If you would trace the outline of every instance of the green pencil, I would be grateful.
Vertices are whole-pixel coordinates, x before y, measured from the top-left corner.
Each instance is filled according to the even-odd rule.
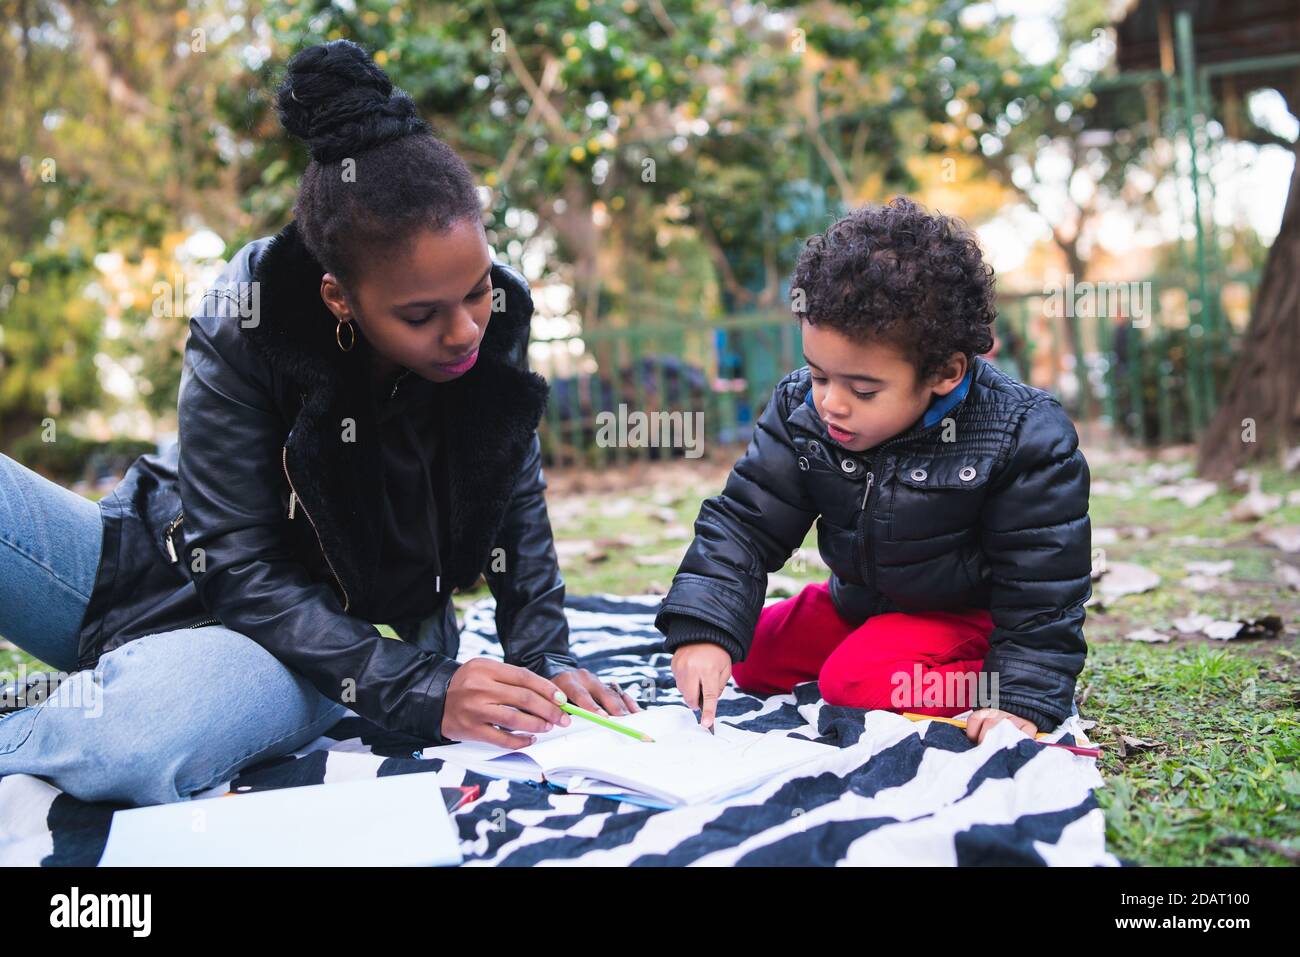
[[[621,733],[647,743],[653,743],[653,738],[646,734],[619,724],[596,714],[568,703],[557,705],[566,713],[586,719],[611,730]]]

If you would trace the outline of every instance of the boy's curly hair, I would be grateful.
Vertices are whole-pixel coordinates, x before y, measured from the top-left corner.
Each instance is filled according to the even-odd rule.
[[[940,371],[953,352],[963,352],[968,360],[993,348],[991,327],[996,315],[993,270],[983,259],[975,236],[960,220],[930,211],[901,195],[885,205],[869,205],[856,209],[819,234],[808,238],[791,279],[792,304],[796,318],[830,328],[857,342],[883,339],[899,347],[916,368],[919,382]]]

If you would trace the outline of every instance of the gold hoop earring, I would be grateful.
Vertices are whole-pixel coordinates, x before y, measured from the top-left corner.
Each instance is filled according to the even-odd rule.
[[[356,334],[351,322],[344,322],[341,318],[336,327],[336,341],[341,351],[348,352],[354,347],[356,340]],[[341,332],[344,327],[348,328],[350,335],[348,346],[343,344]]]

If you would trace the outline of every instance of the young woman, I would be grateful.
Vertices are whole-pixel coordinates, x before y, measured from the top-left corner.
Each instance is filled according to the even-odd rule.
[[[638,709],[631,698],[577,666],[570,653],[536,434],[548,388],[526,363],[532,302],[524,278],[490,258],[473,176],[359,46],[338,40],[293,57],[276,99],[282,124],[311,148],[291,224],[240,249],[191,319],[179,399],[179,443],[174,457],[143,456],[98,507],[0,455],[0,635],[69,675],[45,702],[0,717],[0,774],[37,774],[77,798],[151,804],[177,800],[227,779],[243,766],[293,750],[323,733],[347,710],[430,743],[475,739],[518,748],[535,733],[570,720],[556,705],[564,700],[615,715]],[[497,600],[496,621],[506,660],[455,661],[459,643],[451,592],[473,584],[482,573]],[[382,636],[373,623],[389,624],[403,640]]]

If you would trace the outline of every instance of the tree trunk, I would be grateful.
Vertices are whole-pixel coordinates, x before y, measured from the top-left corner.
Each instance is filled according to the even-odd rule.
[[[1198,469],[1202,477],[1226,481],[1239,467],[1277,454],[1294,444],[1300,417],[1300,144],[1279,231],[1267,257],[1250,324],[1243,339],[1222,402],[1200,441]]]

